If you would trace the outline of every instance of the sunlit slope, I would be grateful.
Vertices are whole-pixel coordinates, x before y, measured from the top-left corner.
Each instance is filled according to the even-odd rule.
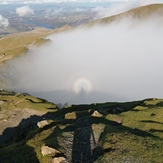
[[[16,56],[24,53],[27,52],[30,47],[30,46],[35,45],[39,45],[44,43],[50,40],[45,39],[45,37],[53,33],[55,33],[60,32],[66,30],[70,28],[71,27],[66,25],[62,27],[54,30],[51,30],[43,28],[39,28],[35,30],[26,32],[17,33],[8,35],[4,37],[0,38],[0,63],[4,62],[11,59]]]
[[[28,46],[31,44],[33,44],[41,40],[42,37],[44,37],[49,34],[50,31],[49,31],[45,29],[38,29],[33,31],[27,32],[19,33],[8,35],[7,36],[0,39],[0,62],[2,62],[10,59],[16,55],[22,54],[28,50]]]
[[[156,162],[161,163],[163,155],[162,153],[163,147],[163,129],[162,131],[163,123],[163,99],[148,99],[139,101],[122,103],[108,103],[87,105],[69,106],[62,109],[58,109],[53,105],[43,100],[23,94],[15,94],[7,92],[1,92],[1,113],[5,111],[8,113],[8,118],[2,117],[0,121],[3,125],[13,119],[14,119],[15,113],[10,116],[11,112],[25,110],[21,107],[25,106],[28,108],[32,107],[34,111],[44,111],[44,114],[39,114],[25,118],[19,123],[17,127],[11,126],[5,129],[0,137],[0,161],[9,163],[16,162],[36,162],[45,163],[52,162],[52,160],[61,157],[65,159],[65,162],[75,162],[74,160],[80,161],[81,158],[87,160],[87,162],[101,163],[108,162],[123,163],[121,162],[141,163]],[[43,146],[47,146],[60,152],[58,154],[50,153],[44,156],[42,155],[41,150]],[[36,124],[43,120],[48,122],[46,126],[39,128]],[[9,131],[13,134],[9,134],[6,141],[6,135]],[[9,108],[6,110],[5,106]]]
[[[87,24],[89,26],[101,23],[110,23],[115,21],[119,21],[125,18],[141,20],[144,20],[152,16],[163,17],[163,4],[152,4],[150,5],[144,6],[132,9],[123,13],[122,13],[108,17],[93,21]]]
[[[58,107],[54,104],[47,101],[46,100],[35,97],[32,96],[26,93],[16,93],[12,91],[8,91],[0,90],[0,126],[1,126],[0,130],[0,134],[8,127],[15,127],[21,122],[23,118],[27,118],[35,115],[40,116],[50,111],[55,111],[57,108]]]

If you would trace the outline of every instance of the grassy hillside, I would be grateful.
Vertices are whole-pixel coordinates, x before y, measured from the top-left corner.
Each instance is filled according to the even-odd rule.
[[[163,4],[152,4],[150,5],[144,6],[132,9],[123,13],[122,13],[108,17],[93,21],[87,24],[87,26],[90,26],[100,24],[107,24],[115,21],[119,21],[127,18],[140,20],[144,20],[151,17],[152,16],[162,17],[163,15]]]
[[[32,115],[24,119],[16,126],[5,128],[0,137],[0,162],[6,162],[10,163],[17,162],[34,162],[49,163],[55,158],[64,157],[66,162],[77,162],[81,159],[85,162],[93,162],[98,163],[111,162],[116,163],[125,162],[138,163],[142,162],[145,163],[162,162],[163,154],[162,155],[163,145],[163,99],[148,99],[140,101],[121,103],[110,103],[86,105],[70,106],[58,110],[55,105],[46,101],[24,94],[18,94],[5,92],[1,93],[1,109],[0,114],[2,117],[2,112],[9,112],[19,109],[24,110],[24,107],[33,110],[42,112],[42,114]],[[44,156],[41,153],[41,148],[45,145],[61,152],[57,155],[51,154]],[[39,129],[36,123],[42,120],[48,120],[48,125]],[[5,122],[1,117],[0,121],[4,124],[8,121],[10,121],[10,117],[8,117]],[[12,133],[9,137],[7,133]],[[3,139],[7,137],[9,139]]]
[[[26,32],[18,33],[7,35],[4,37],[0,38],[0,64],[1,64],[11,59],[16,56],[23,54],[28,51],[29,48],[33,45],[40,45],[50,40],[45,39],[45,37],[51,34],[60,32],[66,30],[70,29],[71,27],[66,25],[62,27],[54,30],[50,30],[42,28],[39,28],[35,30]]]
[[[25,93],[16,93],[12,91],[8,91],[0,90],[0,126],[1,126],[0,130],[0,134],[2,134],[3,130],[7,127],[14,127],[18,125],[22,120],[23,118],[27,118],[31,116],[32,115],[42,115],[50,111],[55,111],[55,109],[57,109],[56,105],[53,104],[45,100],[39,98],[33,97]]]
[[[8,74],[13,74],[16,72],[7,72],[5,63],[12,60],[14,58],[24,54],[33,46],[38,46],[45,43],[49,42],[51,40],[46,39],[45,37],[51,34],[61,32],[65,30],[67,30],[71,28],[71,27],[66,25],[62,27],[54,30],[50,30],[42,28],[39,28],[35,30],[26,32],[19,33],[15,33],[10,35],[6,35],[5,37],[0,38],[0,88],[7,89],[11,86],[12,86],[12,81],[9,79]]]
[[[43,37],[44,37],[50,33],[50,31],[41,29],[37,29],[39,30],[36,30],[28,32],[18,33],[10,35],[7,35],[7,36],[0,39],[0,63],[1,63],[10,59],[17,55],[19,55],[26,52],[28,50],[28,46],[35,43],[35,42],[39,40]]]

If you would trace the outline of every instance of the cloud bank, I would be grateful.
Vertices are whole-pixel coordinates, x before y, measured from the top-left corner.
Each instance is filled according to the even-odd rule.
[[[4,17],[1,15],[0,16],[0,28],[4,27],[5,28],[9,26],[9,20]]]
[[[159,3],[163,3],[163,1],[161,0],[147,0],[149,1],[143,0],[134,0],[130,1],[121,1],[120,3],[120,1],[116,3],[110,3],[112,4],[108,7],[97,7],[93,9],[92,9],[96,14],[94,18],[95,19],[103,18],[106,17],[118,14],[129,10],[134,8],[147,5],[152,4]]]
[[[21,17],[25,16],[34,15],[34,11],[28,6],[21,6],[23,7],[19,7],[16,9],[16,13]]]
[[[91,28],[82,28],[67,32],[56,34],[49,37],[52,41],[52,42],[44,46],[32,50],[25,56],[16,60],[12,68],[15,72],[15,78],[13,78],[16,90],[24,91],[48,99],[57,103],[61,102],[78,103],[85,103],[113,101],[126,101],[142,99],[152,97],[163,97],[163,89],[162,85],[163,81],[163,76],[162,72],[163,66],[163,55],[162,57],[163,50],[162,46],[163,38],[163,21],[155,17],[154,18],[143,22],[135,21],[128,19],[108,25],[100,26],[95,26]]]

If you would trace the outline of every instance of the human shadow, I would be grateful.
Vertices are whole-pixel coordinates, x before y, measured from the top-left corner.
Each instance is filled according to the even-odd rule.
[[[93,163],[92,153],[91,142],[91,137],[92,137],[94,145],[96,144],[93,131],[92,129],[92,125],[91,118],[89,117],[82,117],[82,113],[78,112],[76,114],[77,118],[76,125],[75,123],[76,129],[74,131],[73,145],[72,148],[72,163]]]
[[[135,106],[142,103],[135,102],[134,106],[127,103],[122,104],[112,103],[107,104],[87,105],[80,105],[71,107],[66,109],[64,108],[57,111],[54,116],[62,115],[58,121],[52,124],[58,126],[62,124],[66,125],[66,127],[62,129],[59,127],[55,127],[54,131],[43,141],[48,145],[54,146],[63,150],[68,161],[74,163],[92,163],[102,155],[107,152],[114,150],[110,148],[104,150],[99,144],[100,141],[103,141],[105,136],[109,133],[113,134],[120,133],[129,133],[136,136],[145,138],[148,137],[152,138],[157,139],[158,137],[146,131],[140,130],[141,129],[127,127],[122,124],[118,122],[106,119],[104,115],[113,114],[115,108],[119,114],[119,108],[123,108],[124,111],[130,110]],[[100,136],[98,139],[95,131],[92,126],[95,125],[102,124],[106,127],[100,132]],[[68,113],[75,113],[77,119],[72,119],[66,120],[64,116]],[[98,117],[92,117],[92,113],[96,110],[104,116],[100,118]],[[63,133],[71,133],[67,136],[63,136],[62,132]],[[54,143],[58,141],[62,136],[61,143]],[[61,147],[60,145],[61,144],[65,147]],[[53,141],[48,141],[51,140],[53,139]],[[70,141],[70,137],[72,137],[71,139]],[[53,144],[49,143],[53,142]],[[71,142],[72,139],[72,144]],[[71,158],[70,156],[71,153]]]
[[[4,162],[11,163],[19,162],[18,158],[23,161],[20,162],[29,162],[35,163],[39,162],[39,161],[33,148],[27,145],[28,140],[32,139],[36,134],[41,133],[49,129],[52,131],[47,137],[42,140],[45,144],[56,149],[62,150],[60,155],[65,157],[69,162],[76,163],[92,163],[102,155],[106,152],[111,152],[109,151],[113,149],[102,149],[99,144],[99,141],[102,141],[103,137],[105,137],[107,133],[113,133],[115,134],[121,132],[123,133],[128,132],[137,136],[158,138],[152,134],[148,132],[137,129],[133,129],[122,125],[117,122],[109,120],[104,117],[98,118],[100,117],[92,117],[92,113],[96,110],[100,113],[104,113],[109,114],[112,110],[113,106],[108,107],[107,111],[102,105],[96,106],[92,105],[84,105],[82,106],[73,106],[70,108],[66,108],[60,109],[55,112],[49,112],[41,116],[32,116],[26,119],[24,119],[19,123],[18,127],[7,128],[0,137],[1,138],[7,138],[4,142],[0,151],[3,151],[3,153],[0,152],[0,163],[6,163]],[[100,134],[100,138],[96,140],[95,129],[92,128],[93,124],[104,124],[104,130]],[[46,126],[40,129],[36,126],[38,121],[45,120],[53,120],[53,122]],[[7,156],[12,155],[13,149],[8,152],[5,146],[9,147],[14,142],[15,152],[15,156],[10,158],[5,157]],[[65,119],[65,115],[74,111],[76,115],[76,119]],[[69,133],[66,137],[62,137],[64,133]],[[64,125],[64,128],[60,127]],[[6,135],[9,135],[8,139]],[[6,156],[4,154],[6,150]],[[66,142],[68,144],[63,144]],[[10,133],[14,133],[13,135]],[[113,130],[112,132],[111,127]]]

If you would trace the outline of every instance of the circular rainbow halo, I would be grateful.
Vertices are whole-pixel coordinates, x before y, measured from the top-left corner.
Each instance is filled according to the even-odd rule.
[[[90,93],[92,90],[92,84],[89,79],[82,77],[83,78],[79,78],[74,82],[73,87],[73,91],[78,94],[79,93],[84,90],[86,93]]]

